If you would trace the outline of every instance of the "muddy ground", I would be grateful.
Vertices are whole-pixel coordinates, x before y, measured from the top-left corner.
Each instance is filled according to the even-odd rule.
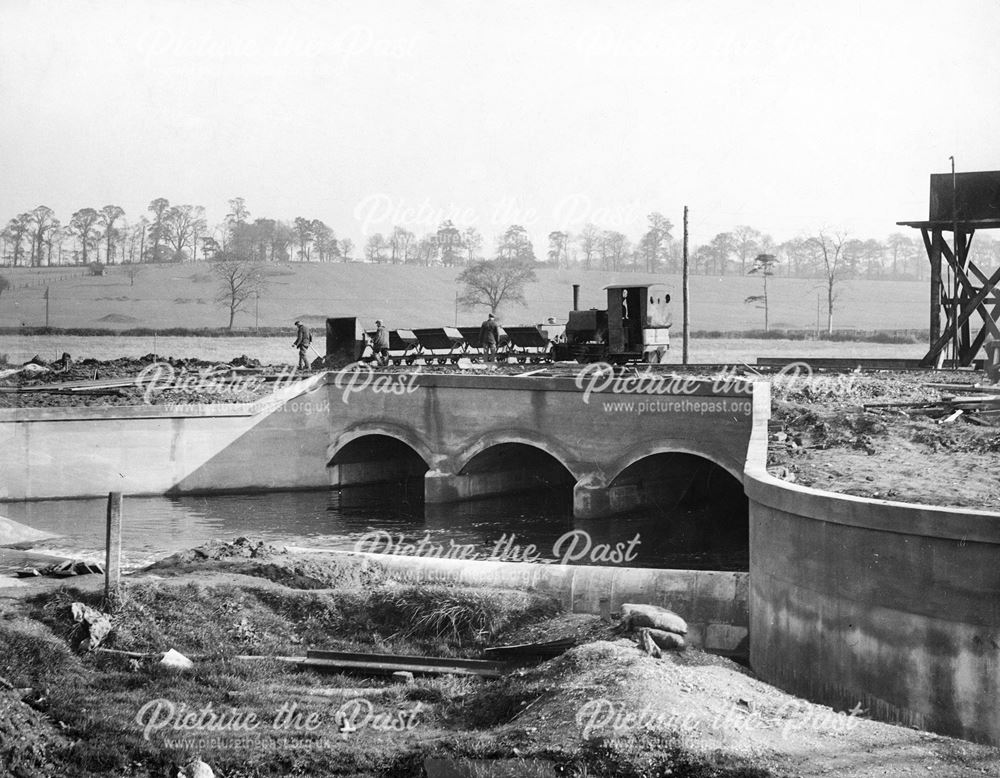
[[[24,365],[0,367],[0,408],[31,407],[97,407],[113,405],[247,403],[266,397],[274,386],[268,379],[281,375],[295,374],[286,366],[261,366],[259,361],[242,355],[222,364],[197,359],[165,357],[148,353],[144,357],[108,360],[61,358],[52,360],[36,357],[37,361]]]
[[[335,562],[321,554],[300,555],[244,540],[178,555],[130,578],[112,603],[102,601],[100,579],[0,591],[0,762],[5,774],[20,776],[165,776],[198,755],[221,776],[424,775],[425,758],[506,760],[521,775],[722,776],[1000,776],[1000,750],[867,720],[864,710],[836,711],[781,693],[732,661],[691,649],[650,657],[611,619],[561,612],[555,602],[536,594],[498,589],[402,585],[375,562]],[[399,685],[376,677],[317,674],[274,659],[241,659],[237,656],[301,656],[307,647],[477,658],[488,645],[572,637],[576,645],[561,656],[490,679],[452,676],[427,677]],[[110,614],[112,629],[98,651],[75,650],[71,602],[85,602]],[[168,669],[157,660],[170,647],[193,659],[191,670]],[[293,708],[302,727],[277,719],[278,711]],[[214,731],[205,729],[205,710],[216,716]],[[252,713],[263,726],[239,729]],[[193,718],[174,715],[184,705]]]
[[[1000,448],[1000,420],[996,416],[998,404],[988,399],[995,392],[980,373],[941,371],[877,372],[857,373],[816,373],[809,379],[772,377],[772,417],[770,425],[768,471],[777,477],[819,489],[871,498],[945,506],[1000,511],[1000,480],[995,469]],[[983,406],[954,415],[955,398],[975,397]]]

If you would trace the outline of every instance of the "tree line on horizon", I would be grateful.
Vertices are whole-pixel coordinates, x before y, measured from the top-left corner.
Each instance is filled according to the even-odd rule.
[[[0,264],[15,267],[40,267],[57,265],[132,264],[231,259],[259,262],[364,262],[378,264],[461,267],[489,259],[513,260],[536,268],[681,273],[682,251],[673,223],[659,212],[650,213],[646,230],[635,240],[621,232],[589,223],[575,233],[559,230],[550,232],[544,257],[538,257],[526,228],[512,224],[497,237],[494,251],[487,256],[483,234],[474,226],[461,228],[446,220],[435,231],[421,235],[397,225],[390,233],[370,235],[356,258],[354,241],[339,237],[323,220],[300,217],[287,221],[251,216],[243,197],[228,201],[229,210],[222,223],[209,228],[203,206],[170,203],[166,198],[155,198],[140,217],[130,223],[119,205],[79,209],[64,225],[46,205],[14,216],[0,231]],[[753,270],[755,259],[762,254],[774,257],[773,276],[828,277],[833,261],[838,278],[926,280],[928,260],[918,236],[895,231],[884,240],[853,237],[844,232],[824,230],[777,243],[765,232],[743,224],[690,249],[689,272],[701,275],[745,274]],[[982,265],[1000,265],[1000,242],[980,233],[973,242],[971,254]]]

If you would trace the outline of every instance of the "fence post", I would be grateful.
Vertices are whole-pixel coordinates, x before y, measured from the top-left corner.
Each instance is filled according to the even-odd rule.
[[[122,492],[111,492],[108,497],[107,510],[106,559],[105,572],[106,576],[105,597],[110,597],[112,592],[117,590],[120,580],[121,537],[122,521]]]

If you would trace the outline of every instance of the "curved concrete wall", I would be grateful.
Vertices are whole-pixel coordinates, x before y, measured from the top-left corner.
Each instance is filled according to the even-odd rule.
[[[849,708],[860,702],[872,717],[1000,745],[1000,514],[882,501],[828,493],[780,481],[766,474],[766,415],[755,418],[744,481],[750,508],[750,609],[751,665],[762,678],[786,690],[838,708]],[[763,408],[767,387],[761,387],[754,403]]]
[[[747,653],[747,602],[748,574],[739,572],[701,571],[456,559],[293,547],[298,552],[330,554],[347,564],[369,563],[378,565],[396,580],[414,584],[444,583],[534,590],[557,599],[568,612],[600,614],[600,600],[607,598],[612,611],[619,611],[622,603],[648,603],[668,608],[683,616],[688,625],[687,643],[710,651],[744,657]]]

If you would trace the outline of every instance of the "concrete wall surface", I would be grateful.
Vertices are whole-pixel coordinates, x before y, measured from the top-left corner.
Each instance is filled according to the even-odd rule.
[[[338,557],[348,563],[361,559],[378,564],[395,579],[415,584],[457,584],[533,590],[557,599],[567,611],[600,614],[600,599],[608,598],[613,613],[625,602],[651,604],[668,608],[682,616],[688,623],[687,643],[714,652],[746,656],[747,652],[748,600],[748,573],[677,570],[600,566],[566,565],[479,560],[466,560],[332,550],[325,550],[324,554]],[[317,553],[317,549],[297,548],[301,552]]]
[[[765,680],[788,691],[843,710],[860,703],[872,717],[973,740],[1000,744],[1000,515],[983,511],[961,510],[866,499],[823,492],[777,480],[765,472],[766,427],[752,439],[744,483],[750,507],[750,600],[751,666]]]
[[[273,488],[322,488],[328,484],[325,455],[328,442],[325,388],[321,375],[285,386],[269,397],[251,404],[180,406],[161,405],[69,408],[29,408],[0,410],[0,499],[13,500],[102,496],[113,490],[132,495],[180,492],[258,490]]]

